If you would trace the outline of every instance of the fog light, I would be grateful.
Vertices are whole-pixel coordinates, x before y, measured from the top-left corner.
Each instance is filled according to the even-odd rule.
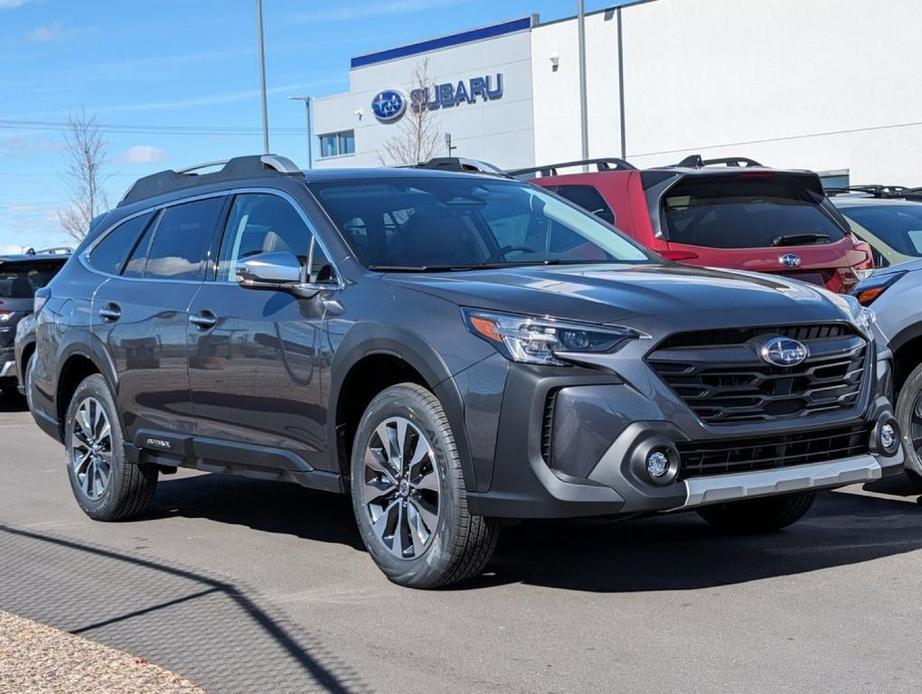
[[[669,472],[670,462],[668,455],[660,450],[654,450],[647,456],[646,466],[648,474],[655,479],[663,478]]]
[[[899,435],[895,423],[891,421],[881,425],[878,436],[881,448],[887,453],[895,453],[899,445]]]

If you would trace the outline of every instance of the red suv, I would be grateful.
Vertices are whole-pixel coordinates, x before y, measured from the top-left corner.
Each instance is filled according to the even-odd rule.
[[[688,264],[782,274],[842,293],[848,292],[865,272],[874,268],[870,246],[853,236],[846,221],[826,197],[819,177],[814,172],[769,169],[748,158],[703,160],[696,154],[673,166],[639,170],[621,159],[597,159],[542,166],[507,173],[550,189],[599,216],[666,258]],[[559,175],[558,169],[592,165],[596,170],[591,172]]]

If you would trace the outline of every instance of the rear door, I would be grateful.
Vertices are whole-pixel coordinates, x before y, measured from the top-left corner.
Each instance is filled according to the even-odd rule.
[[[119,397],[129,441],[134,441],[141,430],[191,436],[193,424],[188,375],[188,352],[186,338],[189,317],[188,308],[201,285],[210,261],[215,233],[227,198],[219,196],[178,204],[129,220],[112,232],[111,249],[107,247],[105,238],[89,255],[88,263],[101,269],[107,267],[114,274],[98,290],[93,300],[93,330],[114,362],[118,380]],[[127,259],[121,260],[119,242],[137,237]]]
[[[866,253],[857,250],[852,236],[831,211],[815,176],[768,171],[687,175],[670,187],[651,209],[660,216],[654,221],[667,241],[668,255],[692,264],[743,269],[758,272],[782,273],[790,277],[840,290],[849,288],[843,285],[856,279],[852,268],[867,260]]]

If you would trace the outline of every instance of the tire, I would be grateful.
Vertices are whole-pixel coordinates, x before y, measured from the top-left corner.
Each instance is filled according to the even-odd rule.
[[[86,378],[77,388],[67,410],[65,421],[65,457],[70,483],[77,503],[90,518],[102,521],[118,521],[128,519],[140,513],[152,499],[158,479],[157,466],[129,464],[125,461],[122,431],[117,409],[107,383],[101,375],[95,374]]]
[[[918,442],[922,437],[922,405],[918,404],[922,393],[922,364],[918,364],[910,374],[903,385],[899,393],[896,404],[896,418],[902,433],[907,464],[906,469],[907,476],[915,490],[922,494],[922,475],[917,471],[922,471],[922,459],[916,446],[913,442],[913,437]],[[919,415],[914,415],[916,409],[920,410]]]
[[[34,370],[37,359],[37,355],[34,351],[27,360],[24,377],[24,387],[26,403],[29,411],[32,411],[32,397],[31,392],[34,375]]]
[[[393,583],[414,588],[437,588],[462,581],[480,573],[491,558],[498,538],[498,525],[496,520],[470,514],[459,456],[452,430],[440,402],[431,392],[416,384],[406,383],[387,388],[374,398],[365,411],[357,430],[351,458],[351,485],[353,508],[363,542],[379,568]],[[409,465],[400,463],[403,458],[410,458]]]
[[[816,494],[812,492],[800,492],[792,494],[734,502],[704,507],[698,510],[699,515],[709,523],[724,530],[743,533],[761,533],[779,530],[793,524],[804,516],[813,504]]]

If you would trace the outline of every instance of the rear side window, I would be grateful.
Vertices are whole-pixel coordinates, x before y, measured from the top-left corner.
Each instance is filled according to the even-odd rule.
[[[743,178],[717,176],[686,178],[668,190],[663,199],[663,212],[670,241],[697,246],[717,248],[750,248],[833,243],[844,238],[845,232],[822,207],[823,199],[799,178],[778,176]]]
[[[182,280],[199,280],[204,278],[206,259],[224,203],[224,197],[215,197],[165,208],[154,230],[144,265],[143,278]],[[126,269],[136,271],[137,267],[131,267],[138,261],[139,265],[142,257],[137,253]]]
[[[594,214],[601,219],[609,223],[614,225],[615,221],[615,215],[596,188],[588,185],[564,185],[557,187],[556,192],[563,197],[577,205]]]
[[[129,256],[153,217],[153,213],[148,213],[125,221],[110,232],[93,249],[87,259],[91,267],[102,272],[119,275]]]

